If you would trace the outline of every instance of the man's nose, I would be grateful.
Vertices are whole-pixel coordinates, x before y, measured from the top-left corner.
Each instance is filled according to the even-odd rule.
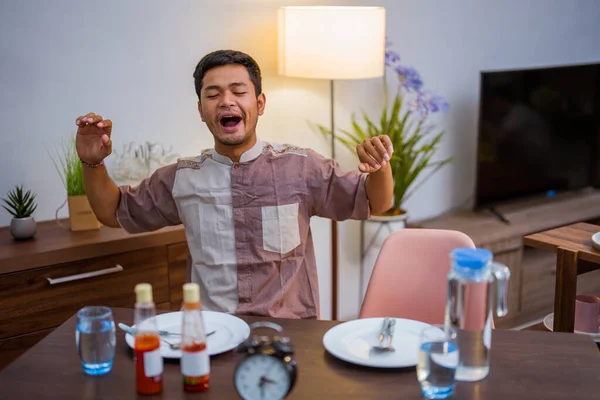
[[[233,94],[229,92],[225,92],[221,99],[220,107],[231,107],[235,105],[235,102]]]

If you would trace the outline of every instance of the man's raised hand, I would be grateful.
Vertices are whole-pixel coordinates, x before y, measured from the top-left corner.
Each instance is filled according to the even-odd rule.
[[[94,113],[89,113],[84,116],[80,116],[75,120],[78,127],[76,138],[76,148],[79,158],[85,163],[93,165],[101,163],[112,151],[112,143],[111,138],[112,122]]]

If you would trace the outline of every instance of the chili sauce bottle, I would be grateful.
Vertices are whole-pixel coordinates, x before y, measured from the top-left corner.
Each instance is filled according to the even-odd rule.
[[[134,346],[134,354],[136,373],[136,389],[139,394],[148,395],[159,394],[163,388],[163,360],[160,350],[160,341],[158,333],[158,329],[155,318],[156,314],[155,305],[153,301],[152,288],[150,284],[142,283],[135,286],[136,301],[134,315],[134,322],[136,326],[136,332]]]
[[[206,333],[201,309],[201,305],[198,284],[194,283],[188,283],[183,286],[183,297],[182,340],[181,349],[182,353],[181,364],[181,370],[183,381],[184,390],[191,392],[201,392],[209,390],[210,362],[210,358],[208,353]]]

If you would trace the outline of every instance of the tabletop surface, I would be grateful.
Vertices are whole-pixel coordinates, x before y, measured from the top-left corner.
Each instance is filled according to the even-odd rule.
[[[113,369],[109,374],[98,377],[87,376],[82,372],[75,346],[75,317],[62,325],[0,373],[0,390],[4,399],[134,399],[153,398],[176,399],[239,399],[233,386],[233,372],[240,355],[230,352],[211,358],[211,389],[201,395],[183,392],[179,363],[165,360],[164,391],[160,396],[146,397],[137,395],[135,389],[135,374],[131,351],[125,341],[123,332],[118,328],[116,354]],[[482,381],[474,383],[457,383],[455,399],[541,399],[596,398],[600,392],[600,353],[590,337],[576,334],[547,332],[497,330],[493,332],[490,375]],[[388,370],[371,369],[348,364],[329,355],[322,345],[322,338],[326,331],[340,322],[330,321],[276,319],[295,344],[299,373],[298,380],[290,399],[421,399],[415,368]],[[113,308],[115,322],[131,324],[134,310]],[[270,318],[241,317],[249,323]]]
[[[592,245],[591,236],[595,233],[600,231],[600,226],[587,223],[578,223],[569,225],[530,235],[524,237],[524,245],[554,251],[559,247],[578,252],[580,259],[600,264],[600,251],[596,250]]]

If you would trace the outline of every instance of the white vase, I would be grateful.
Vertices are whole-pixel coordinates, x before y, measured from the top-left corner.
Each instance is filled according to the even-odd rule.
[[[31,238],[35,235],[37,231],[37,227],[36,222],[33,217],[27,217],[25,218],[12,218],[10,225],[10,231],[12,236],[17,240],[23,240]]]

